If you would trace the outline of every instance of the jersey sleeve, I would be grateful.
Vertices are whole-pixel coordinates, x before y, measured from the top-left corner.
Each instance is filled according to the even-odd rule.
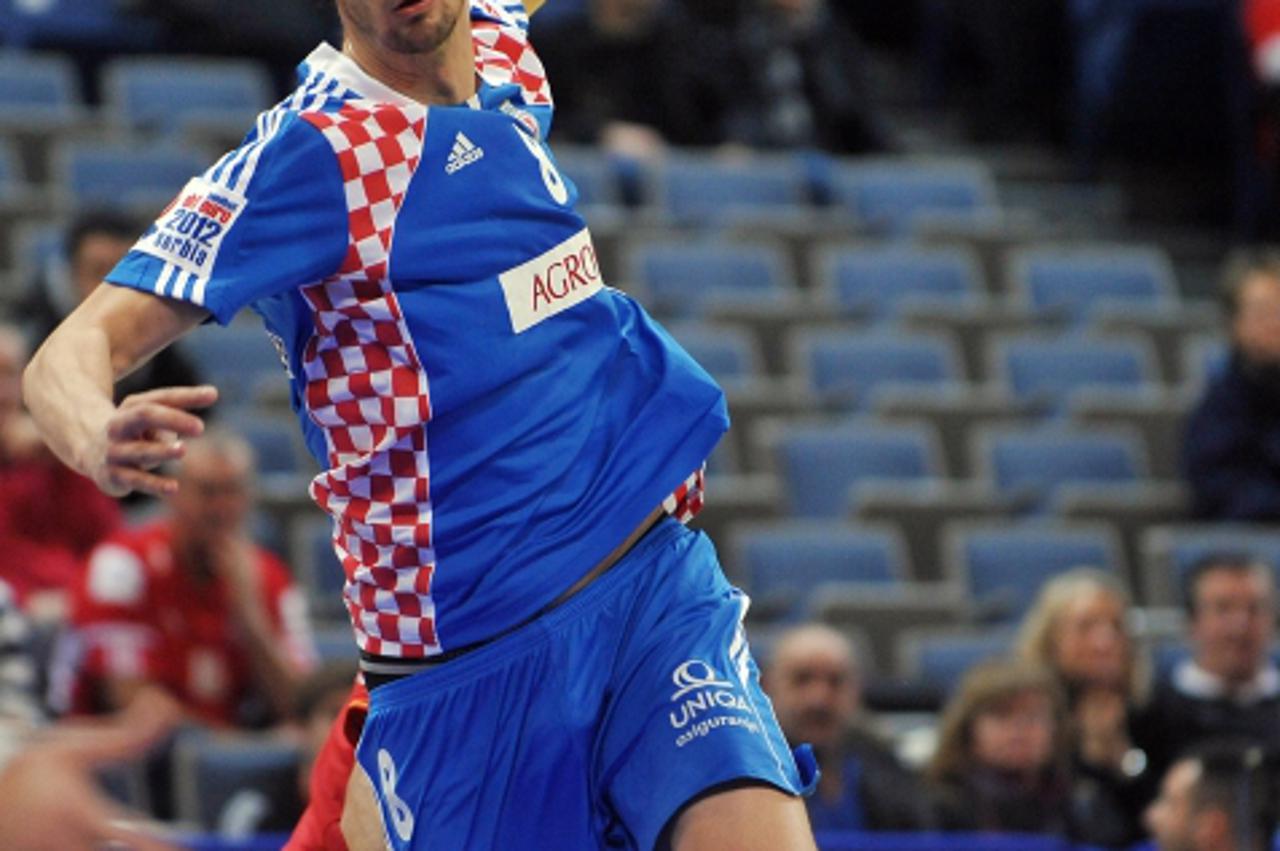
[[[348,225],[344,189],[337,161],[323,136],[292,112],[276,118],[269,112],[259,125],[275,126],[274,132],[252,133],[241,147],[227,154],[203,174],[191,180],[105,279],[110,282],[205,307],[222,324],[228,323],[240,309],[254,301],[325,278],[337,271],[346,253]]]

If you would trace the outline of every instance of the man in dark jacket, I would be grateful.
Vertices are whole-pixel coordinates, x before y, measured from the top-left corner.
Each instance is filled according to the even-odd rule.
[[[1212,381],[1190,418],[1185,431],[1184,460],[1196,515],[1207,520],[1268,521],[1280,518],[1280,253],[1269,252],[1237,258],[1229,265],[1224,281],[1224,297],[1230,312],[1231,352],[1225,367]]]
[[[854,648],[845,635],[824,625],[808,624],[789,630],[778,638],[762,680],[788,741],[812,743],[822,772],[817,790],[806,800],[812,825],[819,830],[917,830],[930,826],[929,804],[920,782],[866,726],[861,717],[861,688]]]
[[[1145,712],[1136,724],[1135,743],[1147,754],[1154,776],[1161,776],[1187,748],[1211,740],[1230,737],[1280,751],[1280,670],[1269,656],[1277,616],[1275,584],[1271,568],[1243,555],[1216,553],[1204,557],[1191,568],[1185,582],[1185,596],[1193,654],[1157,683]]]

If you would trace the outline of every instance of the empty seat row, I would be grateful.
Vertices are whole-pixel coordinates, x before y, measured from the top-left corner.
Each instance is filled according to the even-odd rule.
[[[195,125],[236,126],[241,134],[249,129],[254,117],[274,101],[269,75],[259,64],[247,60],[179,57],[130,57],[108,60],[102,72],[103,105],[101,115],[108,127],[128,132],[171,133]],[[0,126],[28,131],[72,127],[85,122],[89,117],[74,63],[62,55],[0,52]]]
[[[1139,565],[1129,566],[1115,531],[1105,523],[1056,522],[1006,523],[958,521],[948,524],[943,535],[944,564],[937,580],[925,583],[910,578],[912,570],[904,535],[890,523],[868,524],[790,521],[735,527],[724,548],[733,576],[753,596],[753,613],[759,618],[801,619],[838,608],[879,607],[896,598],[928,600],[927,608],[947,607],[948,619],[956,623],[1014,623],[1023,616],[1046,581],[1068,570],[1084,566],[1104,570],[1139,588],[1135,598],[1158,609],[1183,605],[1182,586],[1191,565],[1208,554],[1222,552],[1251,555],[1280,574],[1280,535],[1271,529],[1156,525],[1145,532]]]
[[[1171,309],[1181,303],[1171,264],[1165,253],[1151,247],[1097,243],[1066,244],[1040,243],[1013,250],[1005,258],[1010,304],[1039,320],[1060,319],[1076,323],[1108,314]],[[820,247],[812,260],[815,274],[815,307],[876,318],[894,318],[911,309],[979,307],[1004,291],[993,288],[972,252],[958,247],[929,247],[908,242]],[[797,277],[782,246],[765,242],[747,243],[725,239],[677,240],[649,237],[631,243],[624,266],[625,281],[658,311],[688,316],[706,312],[711,305],[741,298],[782,302],[798,298]]]
[[[948,478],[938,430],[928,423],[904,421],[891,423],[861,419],[833,424],[762,423],[760,441],[772,449],[774,468],[780,478],[789,510],[798,517],[844,517],[862,487],[871,490],[885,481],[919,481]],[[1029,509],[1043,508],[1074,486],[1124,483],[1137,484],[1148,478],[1147,450],[1137,431],[1116,427],[1081,429],[1052,424],[1026,427],[991,425],[977,427],[971,435],[970,464],[977,477]]]
[[[999,209],[993,176],[982,166],[973,162],[905,159],[844,161],[812,153],[731,158],[677,151],[659,165],[649,167],[588,149],[557,146],[557,162],[578,187],[584,204],[618,205],[638,196],[676,224],[717,223],[788,219],[808,223],[815,210],[828,208],[849,218],[871,232],[902,233],[921,215],[943,212],[954,215],[985,216]]]

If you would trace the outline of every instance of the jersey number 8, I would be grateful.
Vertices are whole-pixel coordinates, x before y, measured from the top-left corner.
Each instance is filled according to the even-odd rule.
[[[551,197],[557,204],[564,205],[568,202],[569,196],[568,188],[563,178],[559,173],[547,152],[540,142],[518,127],[513,127],[514,131],[538,162],[542,179]]]

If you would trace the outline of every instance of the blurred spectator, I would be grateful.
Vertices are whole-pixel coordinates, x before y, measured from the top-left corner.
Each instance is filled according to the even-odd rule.
[[[1086,800],[1094,816],[1086,828],[1091,843],[1113,847],[1126,846],[1143,838],[1140,814],[1150,796],[1146,754],[1133,746],[1133,728],[1149,689],[1149,668],[1137,652],[1127,625],[1130,598],[1117,578],[1098,570],[1082,568],[1060,575],[1043,586],[1035,604],[1024,620],[1017,641],[1017,654],[1024,661],[1045,667],[1056,676],[1067,701],[1068,735],[1072,759],[1074,797]]]
[[[1201,560],[1188,572],[1185,597],[1195,655],[1177,665],[1168,677],[1158,682],[1139,729],[1141,741],[1159,777],[1182,751],[1198,743],[1227,736],[1240,737],[1268,747],[1280,747],[1280,671],[1268,655],[1275,628],[1276,606],[1271,568],[1244,556],[1216,553]]]
[[[42,709],[36,695],[37,676],[29,645],[30,632],[25,619],[17,606],[16,599],[7,584],[0,580],[0,730],[21,728],[34,723],[42,717]]]
[[[1158,851],[1264,851],[1271,848],[1276,826],[1277,794],[1273,760],[1266,757],[1260,748],[1225,745],[1204,748],[1176,762],[1164,777],[1159,797],[1146,812],[1146,821]]]
[[[1228,264],[1223,283],[1223,293],[1230,316],[1231,353],[1223,371],[1214,378],[1187,423],[1184,450],[1185,466],[1193,498],[1193,511],[1198,517],[1219,520],[1258,521],[1280,519],[1280,252],[1266,251],[1235,256]]]
[[[0,735],[0,847],[10,851],[99,851],[106,848],[126,848],[135,851],[177,851],[176,847],[144,832],[136,814],[127,813],[104,796],[95,782],[95,771],[109,765],[139,758],[172,727],[176,718],[172,703],[155,695],[143,696],[112,718],[92,726],[61,723],[34,737],[25,734],[19,741]]]
[[[1082,821],[1072,808],[1064,704],[1053,676],[1042,668],[1018,662],[995,661],[981,664],[970,670],[942,715],[937,750],[926,773],[936,786],[939,827],[945,830],[1036,833],[1075,838]]]
[[[189,443],[177,474],[180,489],[168,499],[169,516],[155,523],[118,534],[93,552],[83,580],[76,588],[73,612],[75,633],[61,663],[77,667],[73,708],[86,712],[120,708],[141,690],[158,687],[177,699],[191,719],[213,725],[261,726],[271,720],[290,718],[297,686],[314,657],[303,594],[294,586],[286,565],[250,540],[248,522],[252,506],[253,453],[246,441],[229,432],[213,429]],[[64,691],[57,702],[68,702]]]
[[[828,627],[814,624],[797,627],[779,637],[762,680],[783,730],[792,745],[808,742],[814,747],[822,773],[816,793],[806,801],[813,826],[819,830],[911,830],[926,827],[930,815],[920,780],[899,763],[892,751],[863,725],[860,677],[852,644],[844,635]]]
[[[27,358],[27,344],[22,334],[11,326],[0,324],[0,554],[0,578],[7,582],[29,615],[41,621],[58,622],[66,615],[66,590],[82,572],[83,560],[91,549],[119,525],[121,513],[115,501],[101,493],[93,483],[65,466],[47,450],[21,404],[20,375]]]
[[[24,323],[32,329],[37,341],[44,339],[65,316],[102,282],[104,277],[130,249],[143,229],[138,223],[124,214],[107,210],[82,213],[71,223],[65,238],[66,253],[65,262],[52,264],[34,282],[18,312]],[[117,403],[127,396],[158,387],[200,384],[198,371],[183,355],[181,349],[170,346],[134,372],[118,381],[114,390]]]
[[[736,66],[732,76],[736,91],[728,129],[730,141],[761,148],[819,148],[838,153],[880,152],[891,147],[887,129],[874,109],[861,63],[866,51],[853,31],[830,10],[826,0],[752,0],[736,29]]]
[[[556,134],[563,141],[604,146],[607,151],[635,159],[652,159],[660,155],[667,144],[707,146],[723,142],[725,113],[736,86],[729,72],[731,53],[723,36],[687,17],[679,7],[656,0],[589,0],[587,12],[561,17],[543,29],[534,24],[533,42],[545,65],[557,105]]]

